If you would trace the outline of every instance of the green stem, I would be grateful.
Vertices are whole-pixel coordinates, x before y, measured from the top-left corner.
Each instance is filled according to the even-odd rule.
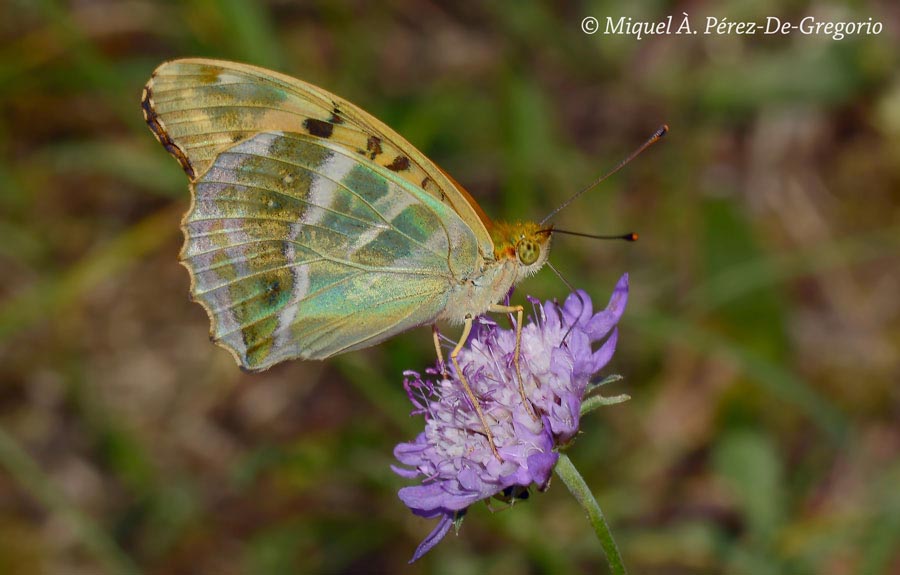
[[[555,467],[555,472],[574,496],[585,511],[604,551],[612,573],[616,575],[625,575],[627,572],[602,510],[584,480],[565,453],[560,453],[558,461]]]

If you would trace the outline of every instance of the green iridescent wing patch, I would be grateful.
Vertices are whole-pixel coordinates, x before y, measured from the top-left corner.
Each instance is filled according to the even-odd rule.
[[[432,322],[446,304],[448,286],[476,268],[478,241],[466,223],[448,206],[389,170],[329,141],[301,133],[267,132],[248,137],[218,153],[203,174],[192,185],[193,205],[182,223],[186,239],[181,258],[192,275],[192,294],[207,310],[213,323],[211,337],[231,351],[243,367],[256,371],[290,358],[319,359],[375,344],[414,326]]]

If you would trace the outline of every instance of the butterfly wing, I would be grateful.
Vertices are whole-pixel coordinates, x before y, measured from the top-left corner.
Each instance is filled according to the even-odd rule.
[[[192,204],[182,223],[186,241],[181,256],[192,277],[191,292],[210,314],[212,338],[230,351],[244,368],[260,371],[289,358],[319,359],[377,343],[414,326],[431,322],[445,308],[450,285],[474,273],[483,246],[478,234],[446,198],[411,183],[405,170],[394,170],[359,152],[344,139],[311,133],[301,115],[322,110],[293,91],[291,106],[286,106],[260,77],[224,77],[213,64],[179,65],[177,74],[164,63],[145,91],[144,110],[150,128],[191,177]],[[363,112],[339,102],[347,111]],[[254,68],[256,76],[267,73]]]
[[[179,161],[192,180],[201,176],[212,164],[220,152],[240,141],[265,131],[285,131],[305,134],[335,143],[358,155],[360,159],[383,167],[450,207],[470,228],[476,236],[481,253],[488,257],[493,255],[493,245],[488,229],[490,220],[468,193],[437,166],[393,130],[358,107],[320,88],[282,74],[249,65],[209,59],[183,59],[165,63],[158,67],[144,91],[143,102],[145,118],[159,140]]]

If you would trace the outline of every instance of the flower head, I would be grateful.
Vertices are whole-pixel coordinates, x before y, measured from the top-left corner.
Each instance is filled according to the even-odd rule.
[[[628,274],[620,279],[606,308],[594,314],[589,296],[580,290],[570,294],[562,306],[549,301],[542,304],[530,298],[536,314],[522,329],[519,366],[526,394],[537,418],[522,404],[514,362],[515,329],[502,329],[490,320],[481,318],[457,360],[482,407],[502,461],[493,455],[482,425],[455,372],[451,372],[448,379],[441,379],[438,370],[428,369],[426,379],[409,370],[403,383],[417,414],[425,415],[425,429],[414,441],[398,444],[393,453],[402,466],[392,466],[396,473],[410,479],[421,478],[421,484],[402,488],[398,496],[415,514],[428,518],[441,517],[437,526],[415,551],[414,562],[442,539],[456,520],[472,503],[534,484],[541,490],[546,488],[559,455],[554,449],[571,441],[579,429],[581,401],[592,378],[613,356],[617,337],[616,326],[627,304]]]

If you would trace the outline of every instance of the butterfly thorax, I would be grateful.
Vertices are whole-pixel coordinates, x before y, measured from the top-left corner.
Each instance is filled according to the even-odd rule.
[[[467,315],[476,316],[485,313],[492,305],[500,302],[513,287],[527,277],[537,272],[545,263],[549,254],[551,231],[532,222],[493,222],[490,231],[494,246],[493,258],[484,260],[478,273],[452,288],[444,312],[440,318],[456,323],[461,323]]]

